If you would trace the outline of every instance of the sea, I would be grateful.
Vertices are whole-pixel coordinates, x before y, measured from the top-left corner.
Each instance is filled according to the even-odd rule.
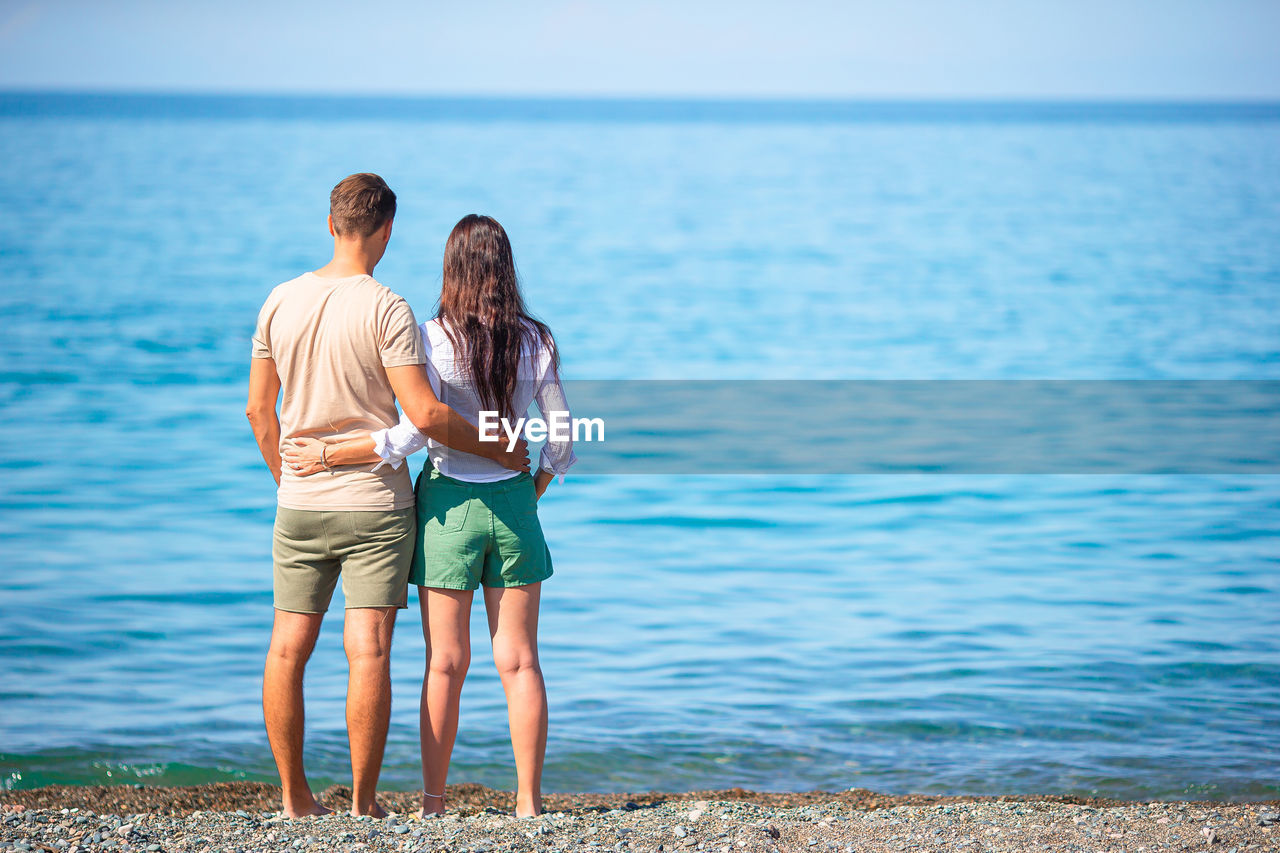
[[[328,260],[327,192],[349,172],[379,172],[399,195],[399,214],[378,278],[428,318],[440,291],[442,246],[453,223],[472,211],[497,217],[511,236],[529,307],[555,331],[568,381],[1031,380],[1280,380],[1280,103],[714,101],[306,97],[5,92],[0,105],[0,788],[60,783],[169,785],[276,778],[261,720],[260,677],[272,616],[270,545],[275,493],[243,415],[252,327],[269,289]],[[740,469],[654,469],[643,454],[593,474],[590,444],[580,445],[581,471],[552,486],[540,509],[556,570],[544,589],[539,638],[551,714],[544,787],[549,791],[821,790],[1255,800],[1280,798],[1280,474],[1224,471],[966,472],[827,473],[771,452],[769,421],[759,424],[760,454]],[[514,787],[506,711],[479,602],[450,781]],[[340,596],[327,618],[306,678],[308,770],[317,788],[348,780]],[[425,655],[415,591],[397,626],[384,789],[419,786],[417,706]]]

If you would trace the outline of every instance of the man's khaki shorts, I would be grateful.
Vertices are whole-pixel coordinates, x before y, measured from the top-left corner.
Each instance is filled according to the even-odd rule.
[[[273,534],[274,604],[276,609],[304,613],[324,613],[327,609],[340,576],[346,608],[407,607],[407,584],[416,536],[415,508],[371,511],[301,510],[278,507]]]

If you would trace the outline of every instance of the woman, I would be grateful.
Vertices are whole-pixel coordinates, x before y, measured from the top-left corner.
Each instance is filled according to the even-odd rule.
[[[417,584],[428,657],[421,699],[421,736],[424,814],[443,813],[445,784],[458,724],[459,696],[470,660],[469,621],[474,590],[482,584],[494,656],[508,702],[510,731],[517,770],[516,815],[525,817],[542,813],[540,785],[547,731],[547,705],[536,640],[541,582],[552,575],[551,561],[537,515],[536,503],[556,475],[563,475],[576,460],[570,441],[546,443],[536,475],[510,471],[489,460],[453,450],[421,435],[406,418],[396,426],[364,438],[329,444],[305,440],[286,454],[286,463],[300,465],[307,474],[342,465],[377,461],[397,467],[408,454],[427,446],[430,459],[416,483],[418,538],[409,582]],[[494,411],[514,424],[535,399],[545,419],[568,410],[558,374],[558,354],[549,328],[525,312],[508,236],[498,222],[488,216],[467,215],[452,229],[445,250],[438,317],[421,325],[431,381],[439,399],[476,424],[481,411]]]

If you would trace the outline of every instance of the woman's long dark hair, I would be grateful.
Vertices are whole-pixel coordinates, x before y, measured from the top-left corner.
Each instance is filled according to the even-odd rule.
[[[510,242],[502,226],[491,217],[471,214],[461,218],[448,237],[443,260],[443,283],[438,316],[460,359],[466,362],[480,401],[507,418],[523,417],[524,413],[512,412],[522,350],[535,354],[540,344],[552,354],[553,369],[558,371],[559,359],[549,327],[527,314],[520,290]]]

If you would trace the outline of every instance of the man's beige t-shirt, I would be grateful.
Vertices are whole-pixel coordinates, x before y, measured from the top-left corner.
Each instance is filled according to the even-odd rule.
[[[308,273],[274,288],[262,308],[253,340],[252,357],[274,359],[283,389],[280,416],[282,443],[297,437],[339,440],[394,426],[400,419],[385,368],[426,363],[426,355],[416,320],[406,301],[367,275],[331,279]],[[277,499],[281,507],[302,510],[391,510],[414,506],[414,493],[406,466],[374,472],[372,464],[339,467],[302,478],[283,469]]]

